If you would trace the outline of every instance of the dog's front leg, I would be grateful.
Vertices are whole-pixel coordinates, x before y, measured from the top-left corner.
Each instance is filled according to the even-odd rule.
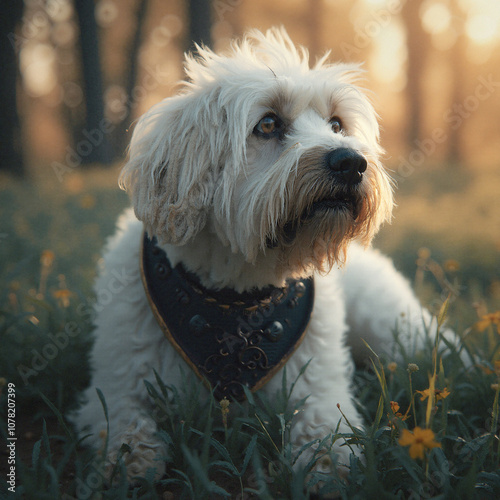
[[[298,466],[306,466],[314,456],[317,460],[314,465],[314,470],[325,471],[331,470],[332,465],[341,471],[348,467],[351,453],[359,457],[363,450],[357,445],[347,446],[347,438],[338,434],[352,435],[355,428],[361,426],[362,421],[351,399],[350,378],[344,373],[338,373],[330,381],[330,386],[323,385],[323,381],[319,380],[314,392],[309,396],[302,411],[298,414],[292,427],[292,437],[295,457],[303,446],[314,441],[321,442],[326,436],[331,436],[334,442],[331,454],[328,448],[331,441],[328,439],[323,450],[318,450],[316,444],[306,448],[298,458],[297,462]],[[333,455],[335,463],[330,463]]]
[[[337,430],[343,434],[352,434],[352,428],[361,426],[362,420],[352,400],[352,381],[353,365],[348,351],[343,342],[344,327],[342,309],[337,310],[337,314],[324,314],[328,309],[321,309],[336,295],[332,289],[330,294],[319,295],[316,306],[321,308],[314,313],[304,340],[296,352],[286,364],[288,386],[295,382],[288,406],[295,407],[302,399],[306,398],[305,403],[294,418],[291,433],[294,458],[304,448],[296,463],[297,468],[306,466],[314,456],[319,457],[327,451],[316,453],[317,445],[305,446],[314,441],[319,442],[329,435],[335,436]],[[344,466],[349,464],[351,454],[360,455],[363,450],[358,446],[347,446],[344,437],[334,437],[333,453],[336,458],[335,467],[345,470]],[[279,373],[263,388],[271,398],[282,386],[282,373]],[[326,455],[323,459],[318,460],[314,466],[315,470],[331,470],[332,464]],[[307,368],[301,376],[298,375],[307,362]],[[318,286],[318,291],[325,291],[322,286]],[[341,306],[340,297],[337,298]],[[342,414],[347,417],[348,423]]]

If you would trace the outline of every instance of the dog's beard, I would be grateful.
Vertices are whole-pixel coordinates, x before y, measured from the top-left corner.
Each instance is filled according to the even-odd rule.
[[[359,210],[359,204],[354,208],[350,208],[342,204],[329,206],[327,201],[323,207],[323,202],[318,202],[319,208],[311,207],[312,213],[308,211],[301,218],[287,222],[277,230],[275,238],[269,243],[280,251],[280,262],[282,266],[295,271],[298,275],[309,274],[312,268],[321,272],[326,272],[336,263],[344,262],[348,244],[357,236],[362,233],[360,219],[360,215],[355,216]]]
[[[288,210],[286,216],[277,224],[267,242],[268,248],[273,248],[280,252],[280,266],[291,271],[293,277],[309,274],[314,270],[327,273],[335,264],[341,265],[345,262],[348,246],[355,238],[365,245],[369,244],[380,224],[381,212],[385,210],[383,206],[384,196],[379,177],[375,170],[371,170],[359,185],[351,188],[341,187],[332,187],[325,189],[326,182],[322,181],[310,182],[310,179],[303,179],[293,192],[305,194],[296,198],[293,208]]]

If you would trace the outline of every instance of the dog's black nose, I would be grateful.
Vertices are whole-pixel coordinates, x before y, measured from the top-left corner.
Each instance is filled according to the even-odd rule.
[[[359,183],[362,178],[362,173],[367,169],[367,162],[364,157],[353,149],[345,148],[340,148],[331,151],[325,156],[326,166],[332,171],[338,174],[342,180],[351,185]]]

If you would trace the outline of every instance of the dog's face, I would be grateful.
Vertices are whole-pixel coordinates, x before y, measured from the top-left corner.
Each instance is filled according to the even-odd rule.
[[[264,35],[254,32],[233,48],[228,56],[220,56],[204,48],[186,60],[186,70],[189,80],[181,93],[158,104],[139,121],[131,143],[129,161],[122,174],[121,183],[132,192],[136,214],[150,234],[156,234],[160,241],[177,245],[189,245],[201,230],[210,231],[222,244],[243,255],[248,262],[255,262],[263,253],[277,255],[277,264],[288,270],[291,276],[303,275],[313,269],[325,270],[343,260],[347,246],[355,237],[368,244],[381,223],[391,215],[392,192],[389,178],[379,161],[378,127],[374,111],[365,95],[355,84],[359,72],[357,67],[327,64],[324,57],[310,70],[306,52],[295,48],[283,30],[271,30]]]

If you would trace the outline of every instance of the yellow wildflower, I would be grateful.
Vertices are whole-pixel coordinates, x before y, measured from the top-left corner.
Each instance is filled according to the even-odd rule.
[[[417,254],[420,259],[426,259],[430,258],[431,254],[431,252],[428,248],[424,247],[422,247],[418,250]]]
[[[397,367],[397,363],[395,362],[391,362],[389,363],[388,363],[387,367],[393,374],[396,371]]]
[[[480,331],[483,331],[491,325],[496,325],[497,332],[500,334],[500,311],[496,311],[496,312],[483,315],[482,319],[475,324],[475,328]]]
[[[44,250],[41,255],[40,259],[40,263],[41,263],[43,267],[50,267],[52,264],[55,258],[55,253],[50,250]]]
[[[53,292],[54,297],[58,300],[61,306],[65,308],[69,307],[70,302],[69,300],[70,298],[73,294],[70,290],[66,289],[61,289]]]
[[[460,269],[460,265],[459,262],[453,259],[448,259],[450,260],[445,261],[444,266],[445,270],[449,272],[455,272],[459,270]]]
[[[448,397],[450,393],[447,389],[446,386],[444,389],[440,390],[441,389],[436,389],[434,390],[435,394],[435,401],[437,402]],[[429,397],[430,393],[430,389],[426,389],[423,391],[417,391],[421,396],[420,400],[423,401]]]
[[[400,408],[399,404],[398,403],[394,401],[390,401],[390,404],[392,412],[397,416],[402,416],[401,413],[398,413]]]
[[[390,426],[393,428],[396,428],[397,419],[401,419],[401,421],[405,421],[409,418],[408,411],[404,416],[400,411],[399,413],[400,407],[398,403],[394,401],[390,401],[390,405],[393,415],[387,414]]]
[[[436,447],[441,447],[441,444],[434,440],[435,435],[431,429],[423,429],[417,426],[412,432],[406,429],[403,430],[398,442],[402,446],[409,446],[409,453],[411,458],[414,459],[418,458],[423,459],[425,450],[430,450]]]

